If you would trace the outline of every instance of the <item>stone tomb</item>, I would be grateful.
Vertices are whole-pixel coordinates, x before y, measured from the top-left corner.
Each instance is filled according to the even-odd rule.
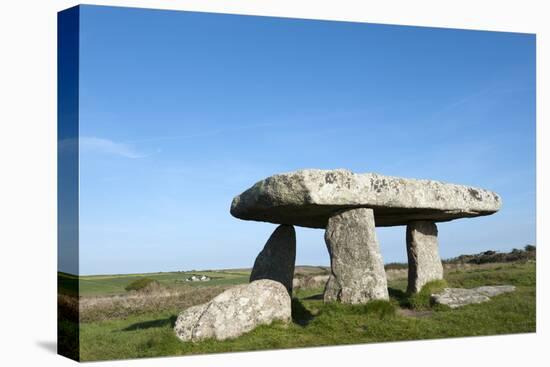
[[[275,231],[256,260],[250,280],[269,279],[281,282],[291,294],[294,267],[296,240],[293,226],[300,226],[325,229],[325,239],[331,262],[331,274],[326,285],[324,297],[325,301],[338,301],[348,303],[365,303],[374,299],[388,299],[387,281],[375,227],[405,225],[406,229],[406,244],[409,266],[408,292],[417,292],[429,281],[442,279],[443,271],[438,247],[436,222],[487,215],[497,212],[501,206],[501,199],[496,193],[483,189],[434,181],[385,176],[373,173],[356,174],[347,170],[325,170],[309,169],[271,176],[259,182],[233,199],[230,213],[238,219],[270,222],[281,225]]]

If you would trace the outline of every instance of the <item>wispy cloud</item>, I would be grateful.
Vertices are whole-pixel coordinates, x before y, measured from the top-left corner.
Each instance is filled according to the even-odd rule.
[[[79,140],[79,144],[81,151],[87,151],[96,152],[115,155],[131,159],[144,158],[146,155],[139,152],[131,145],[126,143],[118,142],[111,140],[102,138],[92,137],[81,137]]]
[[[95,137],[80,137],[78,141],[78,147],[81,152],[88,152],[108,154],[114,155],[131,159],[143,158],[147,155],[141,153],[135,149],[132,145],[125,143],[117,142],[107,139]],[[59,148],[61,152],[69,151],[77,148],[76,139],[66,139],[59,142]]]

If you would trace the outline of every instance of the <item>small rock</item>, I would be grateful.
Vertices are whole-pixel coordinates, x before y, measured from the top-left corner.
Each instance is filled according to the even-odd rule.
[[[177,336],[184,341],[197,341],[210,338],[221,340],[237,337],[252,330],[260,324],[269,324],[277,319],[286,322],[291,320],[291,299],[286,289],[281,283],[267,279],[263,279],[231,288],[220,294],[210,301],[204,304],[191,307],[183,311],[177,318],[174,329]]]
[[[479,293],[472,289],[452,288],[446,288],[440,293],[436,294],[432,294],[432,300],[437,304],[441,304],[446,305],[452,308],[455,308],[467,305],[468,304],[472,304],[485,302],[490,300],[490,298],[483,294]]]
[[[484,286],[476,288],[475,289],[480,293],[485,295],[489,297],[491,297],[504,293],[512,292],[515,291],[516,287],[511,285],[502,285],[500,286]]]
[[[489,301],[490,297],[516,290],[515,286],[507,285],[501,286],[484,286],[472,289],[454,288],[445,288],[441,293],[433,294],[431,296],[433,302],[437,304],[442,304],[454,308],[461,307],[470,304],[476,304]]]

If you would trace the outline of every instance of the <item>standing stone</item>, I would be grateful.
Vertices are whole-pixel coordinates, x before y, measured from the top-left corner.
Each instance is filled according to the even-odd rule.
[[[293,278],[294,274],[296,250],[296,236],[294,227],[290,225],[279,225],[268,240],[263,249],[256,258],[250,277],[250,282],[262,279],[269,279],[279,282],[285,286],[289,294],[292,295]]]
[[[429,282],[435,280],[443,279],[443,269],[439,253],[437,237],[438,232],[436,224],[431,221],[414,221],[407,224],[406,236],[408,263],[408,293],[418,293],[424,285]]]
[[[339,212],[329,218],[325,234],[325,241],[331,258],[331,274],[325,288],[324,298],[325,302],[337,301],[354,304],[363,303],[376,299],[389,300],[386,277],[382,258],[375,231],[374,213],[372,209],[364,208],[358,208]]]

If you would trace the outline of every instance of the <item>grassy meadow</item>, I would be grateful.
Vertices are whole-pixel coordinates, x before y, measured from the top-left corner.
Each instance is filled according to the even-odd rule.
[[[205,272],[194,272],[211,276],[211,282],[182,283],[175,280],[187,277],[186,273],[165,273],[80,277],[81,294],[80,335],[80,359],[84,361],[242,351],[268,349],[305,347],[425,339],[535,332],[536,326],[535,261],[527,261],[446,270],[445,276],[448,286],[469,288],[485,285],[513,284],[518,288],[515,292],[496,296],[490,302],[453,309],[442,306],[431,306],[428,294],[446,285],[441,283],[431,284],[430,289],[411,297],[406,294],[406,278],[389,279],[390,301],[375,301],[365,305],[324,304],[322,300],[322,287],[295,289],[293,303],[293,322],[287,325],[278,322],[268,326],[261,326],[249,333],[232,340],[185,343],[176,338],[172,329],[177,316],[185,307],[207,301],[232,285],[249,281],[246,269]],[[128,303],[124,288],[132,280],[141,276],[153,277],[165,287],[166,291],[151,301],[151,297],[133,295],[137,301]],[[117,299],[124,303],[111,305]]]
[[[65,273],[61,273],[58,281],[59,287],[63,293],[74,293],[78,281],[79,292],[80,296],[84,297],[95,296],[109,296],[127,294],[125,287],[130,283],[135,280],[145,277],[156,280],[166,288],[173,289],[190,286],[197,287],[208,286],[231,285],[243,283],[248,281],[250,271],[237,269],[233,270],[178,272],[165,272],[140,274],[95,275],[78,277]],[[185,282],[185,278],[198,273],[209,276],[211,280],[207,282]]]

